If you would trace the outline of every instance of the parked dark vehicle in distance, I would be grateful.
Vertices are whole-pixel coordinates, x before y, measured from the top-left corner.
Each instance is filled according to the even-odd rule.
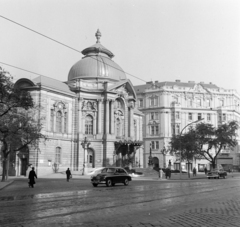
[[[210,171],[207,173],[207,177],[208,179],[213,178],[215,179],[224,178],[224,180],[227,176],[227,172],[225,170],[221,169],[216,169],[211,171]]]
[[[122,183],[127,186],[132,179],[129,175],[123,168],[119,167],[105,167],[107,168],[103,168],[100,173],[91,177],[91,182],[95,188],[96,186],[97,188],[98,184],[106,184],[107,187],[113,186],[117,183]]]

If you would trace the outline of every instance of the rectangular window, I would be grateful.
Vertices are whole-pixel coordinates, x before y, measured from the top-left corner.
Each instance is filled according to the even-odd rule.
[[[188,106],[191,107],[192,105],[192,99],[188,99]]]
[[[200,113],[198,113],[198,120],[201,120],[202,118],[202,114]]]
[[[180,113],[178,112],[176,112],[176,119],[180,119]]]
[[[190,120],[191,122],[192,118],[192,113],[188,113],[188,120]]]
[[[59,147],[56,148],[55,159],[55,163],[60,164],[61,162],[61,148]]]
[[[219,100],[219,106],[224,106],[224,100]]]
[[[150,106],[154,106],[154,98],[152,98],[154,97],[150,98]]]
[[[155,149],[155,142],[153,141],[151,141],[151,148],[154,149]]]
[[[67,133],[67,113],[64,113],[64,133]]]
[[[151,126],[151,135],[154,135],[154,126]]]
[[[201,106],[201,99],[196,99],[196,106],[199,107]]]
[[[152,111],[151,116],[151,120],[154,120],[154,113]]]
[[[226,121],[226,114],[223,114],[223,121]]]
[[[158,119],[158,112],[155,112],[155,119]]]
[[[156,135],[160,134],[159,133],[159,127],[157,125],[155,129],[156,129]]]
[[[140,99],[139,102],[139,107],[143,107],[143,99]]]
[[[207,121],[211,121],[211,114],[209,112],[207,115]]]
[[[50,123],[50,127],[51,127],[50,129],[53,133],[54,129],[54,110],[51,109]]]
[[[218,115],[218,121],[222,122],[220,121],[222,121],[222,117],[220,113]]]
[[[159,141],[156,141],[156,149],[159,149]]]
[[[206,101],[206,107],[210,107],[210,100],[208,98]]]
[[[155,97],[154,100],[154,105],[157,106],[158,104],[158,97]]]

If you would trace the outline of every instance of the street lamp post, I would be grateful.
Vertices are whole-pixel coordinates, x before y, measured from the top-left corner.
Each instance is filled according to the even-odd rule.
[[[181,136],[183,132],[183,130],[189,126],[189,125],[200,122],[201,121],[205,119],[203,118],[200,119],[195,121],[194,121],[188,124],[181,130],[180,134],[179,138],[180,136],[180,180],[182,177],[182,168],[181,163],[182,155],[181,152],[182,154],[181,147]]]
[[[83,170],[82,175],[86,174],[85,173],[86,161],[86,149],[88,148],[91,143],[87,140],[87,138],[86,136],[81,144],[84,150],[83,165]]]

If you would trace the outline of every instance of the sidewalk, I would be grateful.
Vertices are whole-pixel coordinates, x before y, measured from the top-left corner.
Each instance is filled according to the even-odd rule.
[[[9,181],[1,182],[0,183],[0,190],[4,188],[12,183],[13,183],[14,180],[7,180]]]

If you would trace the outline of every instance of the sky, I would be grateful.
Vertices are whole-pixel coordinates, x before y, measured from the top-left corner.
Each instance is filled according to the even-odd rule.
[[[180,80],[184,82],[193,81],[198,82],[213,83],[220,87],[228,89],[235,89],[240,95],[240,0],[234,0],[95,0],[0,0],[0,66],[11,73],[15,79],[23,77],[33,79],[36,75],[2,64],[8,64],[62,81],[67,81],[69,71],[72,66],[84,56],[80,53],[65,47],[32,32],[9,21],[14,21],[80,51],[96,43],[95,32],[99,29],[102,35],[100,43],[116,55],[113,59],[126,73],[127,77],[135,85],[144,84],[148,81],[171,81]]]

